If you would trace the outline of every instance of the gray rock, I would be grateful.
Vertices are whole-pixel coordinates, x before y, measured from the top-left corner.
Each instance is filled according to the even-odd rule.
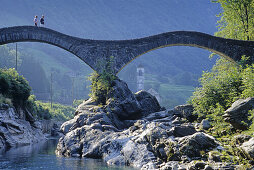
[[[140,118],[142,116],[141,111],[141,107],[138,101],[135,97],[133,93],[129,90],[127,84],[124,82],[118,79],[113,82],[113,84],[112,88],[110,91],[108,97],[109,98],[106,102],[106,110],[111,112],[118,116],[121,120],[136,119]]]
[[[32,126],[31,126],[30,122],[26,121],[27,120],[13,119],[0,119],[0,132],[1,136],[0,143],[0,148],[3,149],[7,149],[13,147],[28,145],[39,142],[40,141],[45,139],[44,135],[42,133],[41,129],[36,128]]]
[[[191,158],[196,157],[200,157],[200,151],[207,151],[211,150],[219,145],[218,143],[213,137],[202,132],[198,132],[192,135],[183,137],[179,140],[179,144],[180,148],[179,149],[181,154],[186,155]]]
[[[234,102],[230,108],[226,110],[224,115],[223,116],[226,122],[227,122],[231,123],[234,128],[242,130],[245,130],[251,125],[252,121],[253,120],[248,120],[249,113],[249,109],[250,110],[254,109],[254,98],[250,98],[250,97],[246,99],[240,99]]]
[[[173,134],[173,135],[177,137],[181,137],[191,135],[197,132],[194,127],[195,126],[189,125],[179,125],[181,126],[176,126],[172,128]]]
[[[171,161],[166,163],[160,167],[160,170],[178,170],[179,168],[179,163],[175,161]]]
[[[17,109],[5,104],[0,107],[0,135],[1,133],[0,142],[0,149],[7,149],[13,147],[28,145],[39,142],[40,141],[45,140],[45,136],[43,135],[41,127],[39,122],[35,122],[33,117],[30,113],[27,113],[26,109],[19,108]],[[26,115],[30,114],[29,116]]]
[[[207,165],[205,165],[204,170],[214,170],[211,166]]]
[[[221,162],[221,158],[219,158],[223,155],[221,153],[216,150],[214,151],[210,151],[208,155],[208,160],[211,162]]]
[[[148,93],[142,91],[135,96],[131,93],[126,84],[119,80],[116,80],[105,106],[97,107],[91,100],[87,100],[80,105],[77,110],[74,119],[63,124],[61,128],[65,135],[59,139],[56,151],[56,155],[71,156],[78,156],[91,158],[102,159],[108,164],[113,165],[126,165],[135,167],[140,169],[156,169],[164,167],[164,169],[187,169],[186,165],[179,165],[179,161],[184,161],[184,164],[188,164],[195,156],[199,156],[201,150],[208,151],[218,145],[212,137],[203,133],[197,133],[192,124],[183,124],[178,120],[178,125],[172,124],[172,120],[178,118],[170,111],[162,111],[146,114],[151,109],[160,109],[156,103]],[[149,104],[157,106],[148,106]],[[178,161],[173,164],[172,161]]]
[[[161,110],[160,104],[159,103],[156,98],[156,97],[153,96],[149,93],[145,91],[142,90],[140,91],[136,93],[135,92],[135,96],[140,105],[142,113],[142,116],[145,116],[151,113],[157,112]]]
[[[252,137],[249,141],[245,142],[241,145],[241,149],[246,153],[252,158],[254,158],[254,138]]]
[[[53,123],[53,126],[51,130],[51,136],[56,137],[60,135],[59,133],[60,129],[58,125],[55,123]]]
[[[208,120],[204,119],[203,119],[200,125],[200,129],[208,130],[211,126],[210,122]]]
[[[195,166],[196,169],[204,169],[204,168],[206,164],[206,163],[202,161],[197,161],[199,162],[196,162],[194,166]]]
[[[193,109],[194,109],[192,105],[188,104],[184,105],[180,105],[175,107],[174,110],[175,114],[185,118],[189,121],[192,122],[197,119],[197,115],[194,115],[193,113]]]
[[[65,122],[61,125],[60,130],[63,134],[67,134],[72,126],[74,125],[75,121],[75,119],[71,119],[71,120]]]
[[[251,136],[243,134],[239,134],[241,135],[234,136],[234,140],[235,144],[241,145],[243,143],[249,140],[250,138],[251,140]]]

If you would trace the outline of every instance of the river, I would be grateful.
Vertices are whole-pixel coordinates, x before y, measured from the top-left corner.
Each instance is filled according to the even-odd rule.
[[[35,170],[39,169],[52,170],[135,170],[129,167],[109,166],[101,160],[95,159],[77,158],[73,158],[59,157],[55,155],[55,151],[57,143],[57,139],[52,139],[41,143],[30,146],[25,146],[11,149],[8,151],[0,154],[0,169],[11,170]]]

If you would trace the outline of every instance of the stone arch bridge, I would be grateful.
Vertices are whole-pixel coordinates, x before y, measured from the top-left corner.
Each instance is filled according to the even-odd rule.
[[[113,73],[116,74],[126,65],[139,56],[152,50],[170,46],[190,46],[202,48],[218,54],[232,61],[239,61],[242,55],[250,56],[250,63],[254,63],[254,41],[244,41],[221,38],[198,32],[184,31],[169,32],[151,36],[137,39],[125,40],[99,40],[83,39],[63,34],[47,28],[31,26],[18,26],[14,27],[0,28],[0,45],[17,42],[39,42],[51,44],[66,50],[77,56],[87,64],[94,70],[100,73],[106,66],[106,63],[111,63]]]

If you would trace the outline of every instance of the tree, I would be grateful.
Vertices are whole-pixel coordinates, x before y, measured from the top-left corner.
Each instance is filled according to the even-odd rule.
[[[252,0],[214,0],[212,1],[216,3],[220,3],[220,4],[223,10],[224,11],[217,16],[222,18],[218,21],[218,26],[219,30],[215,35],[222,37],[235,39],[244,40],[254,40],[254,1]]]

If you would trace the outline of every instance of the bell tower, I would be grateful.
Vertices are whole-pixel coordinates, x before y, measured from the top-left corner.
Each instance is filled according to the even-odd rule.
[[[144,72],[144,68],[140,63],[137,68],[137,91],[144,90],[144,79],[145,81]]]

